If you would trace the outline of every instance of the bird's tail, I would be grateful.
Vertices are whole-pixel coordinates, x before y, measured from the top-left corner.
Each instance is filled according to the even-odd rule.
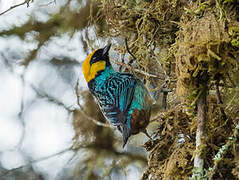
[[[130,136],[130,130],[127,126],[127,124],[122,124],[122,129],[123,129],[122,133],[123,137],[123,148],[124,148],[126,144],[128,139]]]
[[[129,137],[130,137],[131,133],[130,132],[130,128],[127,124],[127,116],[125,112],[124,111],[120,111],[118,117],[118,121],[120,124],[118,129],[120,129],[121,134],[122,132],[123,140],[123,148],[124,148],[127,142]]]

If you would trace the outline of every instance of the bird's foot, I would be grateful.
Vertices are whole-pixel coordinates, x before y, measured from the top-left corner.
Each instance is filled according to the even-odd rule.
[[[148,134],[147,130],[146,129],[142,131],[149,139],[153,141],[152,137]]]

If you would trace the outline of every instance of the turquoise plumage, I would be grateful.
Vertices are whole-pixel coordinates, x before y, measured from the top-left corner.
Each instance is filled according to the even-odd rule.
[[[141,81],[131,74],[127,73],[122,73],[114,71],[109,60],[108,53],[110,46],[109,45],[102,49],[99,49],[90,54],[87,58],[83,64],[83,70],[85,79],[88,79],[88,86],[91,92],[96,99],[99,105],[101,110],[106,118],[110,121],[110,123],[117,127],[123,136],[123,148],[127,142],[128,138],[132,135],[139,133],[140,131],[144,131],[149,122],[150,115],[151,109],[151,98],[147,90]],[[90,74],[93,78],[89,78]],[[88,67],[91,70],[87,70]]]

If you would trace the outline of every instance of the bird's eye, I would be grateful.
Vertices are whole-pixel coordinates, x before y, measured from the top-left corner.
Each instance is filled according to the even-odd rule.
[[[96,62],[97,62],[97,57],[95,56],[91,58],[90,64],[92,64]]]
[[[91,59],[92,63],[96,62],[97,61],[97,57],[96,56]]]

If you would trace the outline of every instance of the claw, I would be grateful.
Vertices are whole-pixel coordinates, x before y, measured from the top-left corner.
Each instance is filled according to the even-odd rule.
[[[148,134],[147,130],[146,129],[142,131],[149,139],[153,141],[152,137]]]

